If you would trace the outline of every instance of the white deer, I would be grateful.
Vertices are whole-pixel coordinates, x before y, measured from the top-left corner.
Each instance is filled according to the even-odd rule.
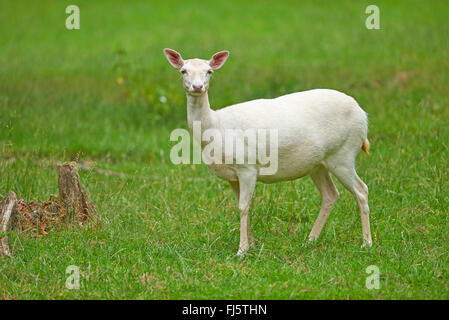
[[[321,194],[322,202],[320,211],[307,240],[312,241],[317,239],[339,195],[330,175],[335,175],[354,196],[360,209],[363,240],[363,246],[372,246],[372,241],[369,220],[368,189],[366,185],[358,176],[355,169],[355,159],[360,149],[369,154],[369,143],[367,137],[367,115],[353,98],[338,91],[326,89],[318,89],[294,93],[271,99],[259,99],[237,104],[215,111],[210,108],[208,96],[209,81],[213,72],[224,64],[229,55],[228,50],[214,54],[210,60],[194,59],[184,60],[178,52],[170,49],[164,49],[164,54],[172,66],[180,70],[187,99],[187,112],[188,124],[191,131],[195,121],[200,121],[202,133],[209,128],[218,130],[260,128],[278,130],[278,170],[273,175],[260,175],[261,164],[210,164],[209,166],[217,176],[229,182],[235,194],[240,214],[240,242],[237,254],[242,256],[253,243],[250,227],[248,211],[257,181],[270,183],[298,179],[309,174]]]

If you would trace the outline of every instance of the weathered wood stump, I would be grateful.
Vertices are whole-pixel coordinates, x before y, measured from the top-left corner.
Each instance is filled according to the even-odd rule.
[[[12,221],[16,218],[18,213],[17,204],[17,198],[16,194],[12,191],[10,191],[5,198],[1,201],[0,206],[0,255],[11,256],[7,234],[11,227],[10,221]]]
[[[97,211],[95,204],[89,199],[81,184],[76,162],[68,162],[58,165],[58,180],[59,196],[61,201],[66,207],[67,211],[73,210],[74,213],[83,215],[87,219],[90,217],[94,217]]]
[[[7,232],[12,229],[17,229],[24,233],[40,236],[48,234],[52,230],[56,230],[64,228],[73,223],[83,226],[87,225],[88,221],[93,221],[98,226],[97,209],[94,203],[90,200],[82,186],[75,162],[66,162],[57,166],[58,172],[58,179],[59,197],[55,196],[51,196],[47,202],[27,202],[23,199],[17,200],[17,196],[14,192],[10,191],[6,197],[0,202],[0,255],[11,256]]]

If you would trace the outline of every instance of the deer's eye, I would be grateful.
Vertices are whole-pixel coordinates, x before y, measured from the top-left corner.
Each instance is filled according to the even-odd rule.
[[[183,75],[187,73],[188,72],[184,69],[183,68],[180,72],[182,73],[180,74],[184,74]]]
[[[207,74],[211,75],[209,74],[212,74],[213,71],[212,70],[208,70],[207,73]]]

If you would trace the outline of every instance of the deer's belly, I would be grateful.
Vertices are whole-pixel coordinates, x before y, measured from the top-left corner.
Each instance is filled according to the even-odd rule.
[[[323,154],[315,152],[303,152],[299,151],[293,152],[285,152],[285,150],[280,149],[280,154],[276,157],[272,158],[269,162],[263,165],[259,163],[255,164],[249,164],[247,163],[239,165],[235,164],[208,164],[209,169],[218,177],[229,181],[238,181],[238,174],[239,170],[250,167],[254,168],[257,173],[257,180],[264,183],[272,183],[298,179],[307,175],[318,165],[323,161]]]
[[[258,175],[258,181],[269,184],[279,182],[299,179],[309,174],[311,170],[306,170],[299,168],[295,170],[297,168],[291,168],[294,170],[290,170],[278,169],[278,170],[275,174],[269,175]]]
[[[255,167],[258,173],[257,180],[263,183],[273,183],[285,181],[298,179],[303,177],[309,174],[314,167],[313,165],[304,167],[292,165],[287,168],[279,168],[275,173],[271,174],[262,174],[261,167],[257,165],[240,165],[239,168],[244,167]],[[209,169],[218,177],[225,180],[230,181],[238,181],[238,170],[237,166],[233,165],[219,164],[212,164],[208,165]]]
[[[209,164],[208,166],[211,171],[218,177],[229,181],[237,181],[238,179],[237,173],[236,169],[234,165],[220,164]]]

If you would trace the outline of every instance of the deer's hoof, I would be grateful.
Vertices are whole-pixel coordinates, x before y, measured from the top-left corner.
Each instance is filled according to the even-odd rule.
[[[364,240],[362,245],[360,246],[363,248],[368,247],[372,247],[372,241],[370,240]]]
[[[236,255],[240,257],[246,256],[244,255],[247,253],[249,246],[246,246],[246,248],[239,248],[239,250],[238,250]]]
[[[307,240],[306,245],[310,245],[316,242],[318,238],[317,236],[311,235],[310,235]]]

